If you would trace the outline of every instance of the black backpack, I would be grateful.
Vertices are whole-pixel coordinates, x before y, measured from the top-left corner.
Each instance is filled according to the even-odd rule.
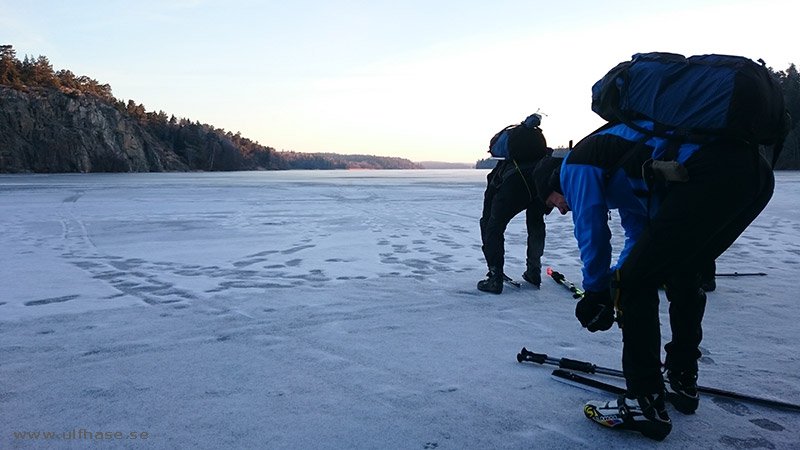
[[[490,141],[489,152],[495,157],[508,159],[512,159],[518,162],[532,162],[537,161],[546,156],[548,150],[545,138],[539,126],[541,119],[541,115],[537,114],[533,114],[521,123],[507,126],[494,135]]]

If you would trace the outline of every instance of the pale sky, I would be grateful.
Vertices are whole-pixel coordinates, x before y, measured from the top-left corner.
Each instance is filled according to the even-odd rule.
[[[612,67],[639,52],[661,51],[685,54],[725,53],[763,60],[775,70],[786,70],[790,63],[800,63],[797,29],[798,5],[792,0],[565,1],[337,0],[257,1],[156,0],[124,1],[0,0],[0,44],[13,44],[18,58],[47,56],[55,70],[66,69],[111,85],[114,97],[143,104],[147,111],[158,111],[225,129],[279,150],[396,156],[418,161],[474,162],[487,156],[488,141],[496,131],[538,110],[546,115],[541,124],[550,147],[564,146],[583,137],[604,122],[590,110],[591,86]]]

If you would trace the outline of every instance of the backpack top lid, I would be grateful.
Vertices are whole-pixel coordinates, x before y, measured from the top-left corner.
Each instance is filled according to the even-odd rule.
[[[542,116],[538,113],[534,113],[526,118],[523,122],[524,126],[528,128],[533,128],[537,127],[541,124],[541,120]]]

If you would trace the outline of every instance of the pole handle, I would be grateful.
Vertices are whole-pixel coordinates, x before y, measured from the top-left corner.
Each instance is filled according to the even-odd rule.
[[[524,346],[517,356],[518,362],[531,362],[541,364],[546,364],[558,366],[559,368],[573,370],[588,373],[595,373],[597,367],[592,363],[565,358],[557,359],[549,357],[545,354],[536,353],[529,351]]]
[[[540,354],[531,352],[524,347],[523,348],[517,356],[518,362],[531,362],[541,364],[545,364],[548,360],[548,356],[545,354]]]

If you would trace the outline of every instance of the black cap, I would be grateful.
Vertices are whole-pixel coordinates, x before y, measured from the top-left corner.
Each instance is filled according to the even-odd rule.
[[[560,170],[563,159],[550,156],[541,159],[534,170],[533,175],[534,182],[539,199],[544,203],[553,191],[563,194],[560,182]]]

